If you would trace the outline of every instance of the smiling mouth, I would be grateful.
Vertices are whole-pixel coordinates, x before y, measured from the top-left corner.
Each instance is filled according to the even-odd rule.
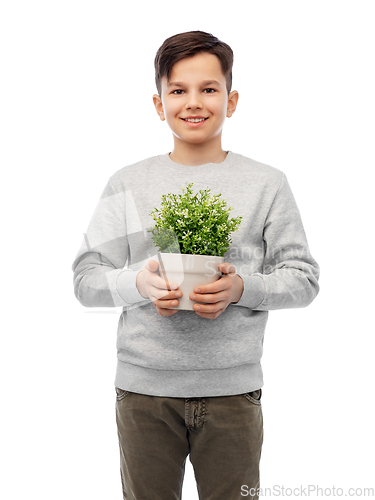
[[[207,117],[208,118],[194,119],[186,119],[182,118],[183,121],[186,121],[192,123],[199,123],[207,120],[209,118]]]

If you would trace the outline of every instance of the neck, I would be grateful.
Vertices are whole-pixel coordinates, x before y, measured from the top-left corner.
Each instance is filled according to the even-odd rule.
[[[188,144],[176,145],[175,143],[173,151],[168,156],[175,162],[183,165],[192,166],[196,166],[208,163],[222,163],[227,156],[227,152],[223,150],[221,146],[213,148],[208,148],[206,144],[205,146],[199,144],[195,145]]]

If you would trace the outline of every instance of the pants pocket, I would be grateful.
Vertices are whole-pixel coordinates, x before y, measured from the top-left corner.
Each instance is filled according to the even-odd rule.
[[[130,392],[119,388],[117,387],[115,387],[116,394],[116,398],[117,402],[119,402],[126,398]]]
[[[262,390],[260,387],[260,389],[243,394],[243,395],[247,400],[253,404],[258,405],[258,406],[261,405]]]

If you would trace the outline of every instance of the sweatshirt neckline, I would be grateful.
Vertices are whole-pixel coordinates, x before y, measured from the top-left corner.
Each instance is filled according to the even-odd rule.
[[[174,161],[169,157],[169,153],[159,155],[159,159],[163,165],[170,167],[181,172],[197,172],[205,170],[209,168],[220,169],[224,168],[226,169],[233,164],[234,160],[234,153],[229,150],[227,156],[222,162],[218,163],[214,163],[210,162],[199,165],[193,166],[180,164]]]

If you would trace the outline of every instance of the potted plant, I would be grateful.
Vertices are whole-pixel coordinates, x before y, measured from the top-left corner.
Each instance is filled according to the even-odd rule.
[[[231,241],[231,233],[238,229],[242,219],[240,216],[230,219],[229,214],[233,207],[227,208],[225,200],[221,199],[221,194],[211,196],[208,187],[193,195],[193,183],[186,183],[186,187],[179,195],[170,193],[162,196],[161,209],[156,208],[150,213],[155,223],[148,231],[152,233],[151,239],[159,251],[158,255],[162,277],[167,281],[176,282],[183,294],[176,309],[192,310],[194,302],[190,300],[189,296],[196,286],[214,282],[222,276],[217,266],[224,261],[224,254],[229,248]]]

